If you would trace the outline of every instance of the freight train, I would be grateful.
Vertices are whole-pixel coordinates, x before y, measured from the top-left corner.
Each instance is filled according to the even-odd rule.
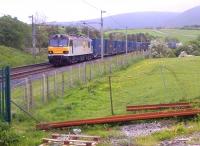
[[[76,36],[61,34],[54,34],[56,35],[52,35],[49,39],[48,52],[48,58],[50,63],[56,66],[66,65],[69,64],[86,61],[99,58],[101,57],[101,40],[99,39],[91,39],[87,37],[81,36]],[[104,56],[109,56],[121,54],[126,53],[126,42],[124,41],[117,41],[104,39]],[[127,52],[142,51],[144,51],[148,50],[149,42],[140,42],[128,41],[127,44]]]

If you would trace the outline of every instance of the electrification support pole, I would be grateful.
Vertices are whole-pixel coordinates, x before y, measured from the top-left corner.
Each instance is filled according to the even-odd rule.
[[[32,54],[35,59],[36,57],[36,33],[35,29],[34,16],[32,15],[28,17],[31,18],[32,24]]]
[[[126,55],[128,52],[128,48],[127,35],[127,26],[126,28]]]
[[[87,30],[88,38],[90,38],[90,36],[89,27],[87,25]]]
[[[103,31],[103,17],[102,16],[104,12],[105,14],[105,11],[101,10],[101,58],[103,61],[104,57],[104,49],[103,36],[104,32]]]

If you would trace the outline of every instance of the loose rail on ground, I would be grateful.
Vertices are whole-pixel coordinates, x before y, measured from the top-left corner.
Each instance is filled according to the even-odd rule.
[[[191,103],[186,102],[183,102],[179,103],[174,103],[162,104],[146,105],[141,105],[131,106],[127,106],[126,109],[128,111],[132,111],[147,110],[156,110],[170,108],[174,108],[178,109],[176,108],[180,109],[187,108],[192,108],[192,107]]]
[[[79,120],[71,121],[57,122],[45,123],[41,123],[36,125],[36,128],[42,130],[47,130],[53,128],[59,128],[66,127],[77,126],[93,124],[100,124],[118,122],[122,122],[138,120],[143,120],[154,119],[172,117],[189,116],[193,116],[198,114],[200,113],[200,109],[189,109],[185,110],[173,111],[155,112],[139,114],[121,115],[108,117],[102,118],[91,119]]]

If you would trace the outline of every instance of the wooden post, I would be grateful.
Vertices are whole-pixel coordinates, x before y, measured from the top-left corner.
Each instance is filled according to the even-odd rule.
[[[64,96],[64,87],[65,89],[64,83],[65,85],[64,78],[64,73],[62,71],[62,96]]]
[[[99,72],[98,70],[100,76],[101,74],[102,76],[102,71],[100,63],[100,61],[98,61],[98,66]]]
[[[79,81],[81,82],[81,64],[79,64],[78,69],[79,75],[78,73],[79,77]]]
[[[87,65],[84,61],[84,81],[86,84],[87,80]]]
[[[29,91],[30,97],[29,102],[30,104],[30,108],[33,108],[33,103],[34,105],[33,101],[34,103],[33,98],[33,94],[32,81],[30,79],[28,83],[29,85]]]
[[[73,68],[74,67],[70,66],[70,80],[71,86],[72,88],[74,83],[73,78]]]
[[[30,107],[29,102],[30,104],[29,99],[29,85],[28,78],[26,78],[25,81],[25,97],[26,107],[27,111],[30,111]]]
[[[111,110],[111,114],[114,115],[113,107],[112,94],[112,87],[111,80],[111,76],[109,76],[109,82],[110,96],[110,102]]]
[[[109,73],[112,74],[112,61],[109,66]]]
[[[90,62],[92,63],[91,66],[92,64],[91,68],[91,79],[95,78],[94,77],[94,73],[95,71],[93,73],[92,69],[93,71],[95,69],[94,62],[94,61]]]
[[[45,103],[46,103],[47,97],[47,93],[46,88],[47,90],[46,83],[46,76],[44,73],[42,76],[42,102]]]
[[[89,67],[89,79],[91,82],[92,77],[91,64],[90,62]]]
[[[103,64],[104,72],[103,72],[105,76],[106,72],[106,63],[104,59]]]
[[[58,96],[57,89],[57,72],[55,70],[54,75],[54,96]]]
[[[47,97],[47,101],[49,101],[50,97],[49,84],[49,77],[47,73],[46,78],[46,89]]]

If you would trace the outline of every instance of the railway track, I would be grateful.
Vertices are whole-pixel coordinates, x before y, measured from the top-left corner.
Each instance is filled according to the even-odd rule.
[[[175,117],[188,116],[192,116],[196,115],[200,113],[200,109],[188,109],[186,110],[171,111],[155,112],[139,114],[121,115],[108,117],[102,118],[91,119],[79,120],[71,121],[57,122],[45,123],[41,123],[36,125],[36,128],[42,130],[47,130],[53,128],[59,128],[75,126],[87,125],[94,124],[102,124],[107,123],[122,122],[138,120],[144,120],[155,119],[164,118]]]
[[[146,105],[129,106],[126,107],[126,110],[129,111],[133,111],[148,110],[154,110],[165,109],[169,108],[178,109],[188,108],[192,108],[192,105],[190,103],[186,102],[182,102],[180,103],[176,103],[162,104]]]
[[[43,63],[39,64],[35,64],[26,66],[24,66],[13,68],[11,70],[11,78],[12,80],[24,78],[28,76],[37,74],[50,71],[51,70],[55,69],[51,64],[47,63]]]
[[[28,77],[28,76],[37,74],[49,71],[55,69],[52,65],[47,62],[45,63],[35,64],[23,66],[12,68],[11,69],[10,76],[11,74],[11,80],[14,80],[23,78]],[[0,82],[2,81],[2,77],[0,75]]]

